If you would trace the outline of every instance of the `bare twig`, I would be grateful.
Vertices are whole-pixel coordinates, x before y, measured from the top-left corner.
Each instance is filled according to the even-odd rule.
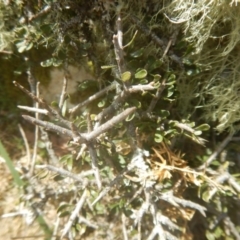
[[[120,92],[116,99],[113,102],[110,106],[106,108],[95,117],[95,120],[100,122],[99,123],[100,123],[104,116],[105,117],[106,117],[118,109],[122,106],[121,103],[126,100],[130,93],[149,91],[155,90],[156,89],[153,84],[154,83],[150,83],[146,85],[137,85],[131,86],[125,91]],[[97,128],[98,126],[98,124],[94,127]]]
[[[113,35],[113,41],[115,53],[116,59],[118,65],[118,69],[120,74],[124,73],[126,70],[124,59],[123,50],[123,43],[122,45],[123,37],[122,29],[121,18],[120,13],[118,13],[116,25],[117,25],[117,34],[115,35]]]
[[[102,186],[100,174],[98,164],[96,149],[94,148],[94,144],[96,141],[95,142],[94,140],[87,144],[87,145],[91,159],[92,170],[93,170],[96,181],[97,186],[99,190],[100,190]],[[92,131],[92,124],[89,113],[87,116],[88,133]]]
[[[77,130],[78,135],[72,131],[68,129],[58,126],[50,122],[39,120],[34,118],[27,115],[22,115],[23,118],[28,121],[32,123],[43,127],[47,129],[66,136],[73,138],[75,138],[77,144],[79,144],[89,142],[95,139],[100,135],[110,129],[116,124],[120,123],[121,122],[125,119],[131,114],[135,112],[136,108],[137,107],[132,107],[125,110],[117,116],[114,117],[107,122],[98,127],[97,129],[89,133],[79,133]]]
[[[198,136],[197,136],[194,134],[195,130],[189,126],[183,123],[175,122],[175,126],[183,130],[185,130],[192,134],[193,134],[194,138],[191,139],[196,141],[194,142],[200,143],[198,144],[204,145],[206,141],[206,140]]]
[[[59,101],[59,109],[62,109],[64,102],[66,98],[67,85],[68,81],[66,74],[65,73],[63,81],[62,90]]]
[[[39,169],[47,169],[51,171],[55,172],[61,175],[74,179],[76,181],[83,183],[85,185],[86,185],[86,181],[88,180],[84,179],[78,175],[61,168],[56,167],[51,165],[36,165],[36,168]]]
[[[118,115],[114,117],[105,123],[100,126],[95,130],[92,132],[88,134],[87,138],[88,140],[93,139],[100,135],[101,133],[105,132],[111,128],[114,127],[112,126],[121,122],[128,117],[128,116],[136,111],[136,107],[130,107],[132,108],[128,108]]]
[[[173,45],[175,45],[175,44],[177,37],[177,36],[179,32],[179,28],[175,26],[174,30],[169,40],[166,48],[162,57],[163,59],[167,53],[168,52],[170,47]]]
[[[37,125],[35,125],[35,137],[34,144],[33,153],[30,169],[30,176],[33,176],[34,172],[35,162],[36,164],[37,152],[38,143],[39,131],[39,126]],[[39,97],[39,88],[40,82],[37,82],[36,87],[36,97]],[[35,114],[35,117],[38,121],[39,117],[39,113],[37,111]],[[39,107],[39,103],[37,101],[35,105],[36,109],[40,108]]]
[[[203,170],[203,169],[208,167],[211,163],[222,151],[227,145],[231,140],[234,134],[234,132],[231,132],[218,147],[207,160],[206,162],[199,167],[198,168],[197,170]]]
[[[47,151],[50,158],[50,163],[54,164],[58,164],[59,163],[58,158],[55,153],[52,147],[52,143],[49,138],[48,133],[42,128],[40,128],[41,134],[41,140],[45,143],[45,147]]]
[[[128,240],[127,230],[126,225],[126,217],[124,213],[122,213],[121,216],[122,222],[122,226],[123,238],[124,240]]]
[[[130,163],[123,171],[114,178],[115,179],[111,181],[110,184],[101,191],[96,199],[92,202],[91,206],[93,206],[100,200],[112,189],[114,185],[118,184],[124,177],[124,175],[128,173],[130,171],[135,167],[135,165]]]
[[[57,133],[65,135],[69,137],[73,138],[73,134],[71,130],[58,126],[50,122],[45,121],[41,120],[38,120],[34,118],[27,115],[22,115],[23,118],[27,121],[33,124],[35,124],[45,128],[51,131],[53,131]]]
[[[74,221],[81,210],[82,207],[86,200],[87,196],[87,190],[86,188],[83,192],[83,193],[75,208],[71,214],[71,215],[63,230],[62,234],[61,239],[69,232]]]
[[[30,166],[31,158],[30,149],[27,138],[26,137],[25,133],[21,125],[19,124],[18,123],[19,130],[22,136],[26,150],[28,162],[27,165]]]
[[[230,228],[230,230],[235,237],[236,240],[240,240],[239,228],[238,230],[235,225],[231,220],[230,217],[226,217],[223,221],[224,221],[224,223],[229,230]]]
[[[93,228],[94,229],[98,229],[98,225],[96,224],[91,222],[85,218],[81,216],[79,218],[79,223],[83,223],[87,225],[89,227]]]
[[[31,112],[38,113],[46,115],[50,114],[49,113],[46,109],[40,109],[35,107],[31,107],[18,105],[17,107],[24,110]]]
[[[48,5],[49,6],[45,6],[45,8],[41,11],[35,15],[33,15],[30,17],[29,17],[28,21],[30,22],[48,13],[52,8],[52,6]]]
[[[204,207],[198,204],[188,200],[182,199],[179,198],[173,195],[171,191],[164,193],[159,196],[159,198],[168,202],[169,202],[175,206],[179,207],[178,206],[180,205],[184,207],[185,207],[197,210],[205,217],[206,216],[205,211],[208,210]]]
[[[11,51],[2,50],[1,52],[0,50],[0,55],[1,53],[6,54],[13,54],[13,52]]]
[[[164,79],[161,84],[161,85],[158,89],[148,108],[146,112],[146,114],[151,113],[152,111],[155,107],[157,103],[160,98],[162,93],[165,88],[165,84],[166,80]]]
[[[105,117],[106,117],[121,107],[121,103],[125,100],[127,96],[127,92],[126,91],[122,91],[113,102],[111,105],[106,108],[95,117],[95,120],[99,122],[95,125],[94,129],[98,128],[104,116]]]
[[[167,46],[164,41],[160,38],[154,33],[144,24],[135,16],[131,15],[129,15],[131,20],[138,28],[141,31],[147,36],[151,37],[151,38],[153,41],[154,42],[164,50],[167,50]],[[183,67],[182,59],[175,54],[172,50],[169,50],[167,54],[168,54],[171,59],[175,62],[176,62],[182,69]]]
[[[70,129],[71,129],[72,123],[69,121],[68,121],[61,116],[58,111],[48,105],[45,100],[39,97],[37,97],[25,88],[20,84],[15,81],[13,81],[14,85],[16,86],[24,92],[36,102],[43,105],[45,109],[49,112],[47,113],[52,116],[57,118],[59,121],[60,122]]]
[[[87,145],[89,146],[88,147],[92,162],[92,169],[94,172],[95,177],[98,188],[100,190],[102,187],[101,179],[99,169],[98,167],[97,154],[92,143],[91,143]]]
[[[239,194],[240,192],[240,184],[238,183],[237,182],[229,173],[229,177],[228,181],[231,186],[237,191],[238,191]]]
[[[100,97],[109,91],[114,90],[116,87],[116,83],[113,84],[105,88],[93,95],[88,98],[88,99],[81,103],[70,109],[69,108],[69,113],[72,114],[74,114],[76,111],[92,102],[93,101]]]
[[[52,240],[57,240],[57,234],[60,222],[60,219],[58,215],[57,218],[55,222],[54,227],[53,233],[51,239]]]

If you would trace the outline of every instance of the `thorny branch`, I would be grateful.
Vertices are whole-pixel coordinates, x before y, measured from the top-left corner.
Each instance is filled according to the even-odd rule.
[[[168,50],[168,47],[162,39],[160,38],[154,33],[143,23],[137,17],[133,15],[129,15],[130,19],[138,28],[141,31],[147,36],[149,36],[153,41],[154,42],[164,50]],[[167,55],[182,68],[183,68],[183,66],[182,59],[178,56],[171,50],[170,50],[166,52]]]
[[[108,130],[113,127],[113,125],[117,124],[124,120],[125,119],[131,114],[135,112],[136,108],[137,107],[133,107],[125,110],[121,113],[100,126],[95,130],[89,133],[81,133],[77,130],[78,135],[71,130],[61,127],[50,122],[39,120],[34,118],[27,115],[22,115],[22,116],[25,120],[30,122],[33,124],[38,125],[54,132],[65,135],[76,140],[76,143],[80,144],[89,142],[93,140],[100,135]]]
[[[43,105],[44,109],[45,107],[48,112],[48,116],[49,115],[53,117],[57,117],[58,120],[63,124],[70,129],[72,124],[71,122],[64,119],[59,113],[60,112],[56,110],[48,105],[45,100],[41,98],[36,96],[29,91],[21,85],[15,81],[13,81],[14,85],[20,89],[24,92],[36,102]]]
[[[81,210],[81,209],[83,206],[87,197],[87,190],[86,188],[83,192],[83,193],[75,208],[71,214],[71,215],[63,230],[62,235],[61,239],[62,237],[63,239],[63,235],[64,236],[69,232],[72,225],[77,216]]]

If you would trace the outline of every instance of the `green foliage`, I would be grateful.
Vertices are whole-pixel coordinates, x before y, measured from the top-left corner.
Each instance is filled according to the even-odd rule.
[[[68,64],[87,67],[95,79],[89,79],[78,84],[76,95],[81,95],[80,107],[75,111],[74,107],[69,109],[66,103],[61,107],[58,102],[46,103],[40,101],[48,116],[44,120],[40,119],[30,121],[69,138],[68,147],[71,153],[63,154],[57,162],[51,161],[57,166],[47,165],[45,158],[39,167],[57,173],[49,179],[49,174],[42,174],[36,167],[33,181],[27,178],[28,185],[46,195],[38,201],[44,205],[51,199],[57,201],[56,207],[63,234],[69,237],[89,235],[92,230],[96,232],[95,238],[106,235],[105,223],[112,222],[117,230],[121,224],[128,236],[149,239],[156,237],[167,239],[191,239],[192,234],[198,236],[187,222],[191,222],[194,214],[202,214],[205,222],[206,237],[203,233],[201,238],[216,239],[222,237],[233,237],[237,234],[230,228],[228,236],[223,230],[229,226],[229,222],[213,226],[215,221],[214,214],[231,212],[231,204],[229,199],[236,204],[235,197],[239,192],[239,176],[232,176],[230,167],[221,163],[218,154],[212,156],[211,133],[215,127],[220,131],[235,127],[234,123],[238,120],[238,79],[239,57],[236,53],[238,49],[239,23],[239,6],[231,7],[228,1],[197,2],[187,1],[119,1],[117,5],[111,1],[102,1],[63,0],[59,1],[30,1],[0,2],[0,51],[11,51],[12,53],[1,58],[2,63],[7,61],[17,63],[14,74],[21,76],[27,82],[24,73],[28,71],[28,78],[40,80],[40,72],[52,67],[62,66],[66,72]],[[23,186],[22,180],[10,160],[6,160],[12,175],[17,184]],[[220,181],[224,174],[236,184],[231,184],[226,180]],[[228,217],[236,230],[238,228],[235,218]],[[9,159],[1,146],[0,152]],[[209,147],[209,152],[198,150]],[[204,122],[209,118],[217,122]],[[48,154],[52,157],[46,143]],[[127,110],[131,112],[123,117]],[[118,236],[118,229],[114,234]]]

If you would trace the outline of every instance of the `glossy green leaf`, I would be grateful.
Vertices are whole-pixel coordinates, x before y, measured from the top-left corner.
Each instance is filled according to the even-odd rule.
[[[139,69],[135,74],[135,78],[138,79],[145,78],[147,75],[147,71],[144,69]]]
[[[124,82],[126,82],[130,80],[131,78],[131,72],[129,71],[127,71],[121,74],[121,80]]]

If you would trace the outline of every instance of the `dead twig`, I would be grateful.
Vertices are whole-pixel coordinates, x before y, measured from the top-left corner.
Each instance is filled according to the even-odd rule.
[[[50,165],[36,165],[36,168],[39,169],[47,169],[54,172],[58,173],[60,175],[68,177],[78,182],[84,183],[84,185],[86,185],[86,181],[88,180],[82,178],[82,177],[78,175],[61,168]]]
[[[166,80],[164,79],[161,84],[161,85],[157,90],[157,91],[150,104],[145,114],[151,113],[155,107],[157,103],[160,98],[162,93],[165,88],[165,84]]]
[[[69,232],[74,221],[81,210],[82,207],[86,200],[87,196],[87,190],[85,187],[85,190],[84,190],[82,195],[80,199],[76,205],[75,208],[72,212],[70,217],[63,230],[61,237],[62,240],[64,236]]]
[[[87,105],[98,98],[102,96],[106,93],[115,89],[116,87],[116,83],[113,84],[105,88],[93,95],[88,98],[88,99],[81,103],[70,109],[69,108],[69,113],[72,115],[78,110]]]
[[[26,139],[26,135],[21,125],[19,124],[18,123],[18,127],[23,139],[26,150],[27,156],[28,163],[27,161],[27,166],[30,166],[31,158],[30,148],[28,142],[27,137]]]
[[[231,132],[218,147],[207,160],[206,162],[199,167],[198,168],[197,170],[203,170],[203,169],[208,167],[211,163],[212,161],[216,159],[216,158],[223,150],[232,139],[232,138],[235,133],[236,132]]]
[[[182,68],[183,68],[183,66],[182,59],[175,54],[172,50],[169,50],[166,43],[154,33],[143,23],[135,16],[131,15],[129,15],[131,21],[137,26],[139,30],[143,32],[145,35],[150,37],[154,43],[161,47],[164,51],[165,50],[167,55]]]
[[[30,169],[30,176],[33,176],[34,172],[35,162],[36,164],[37,152],[38,144],[39,130],[39,126],[37,125],[35,125],[35,137],[34,144],[33,153]],[[40,82],[37,82],[36,87],[36,97],[39,97],[39,88]],[[37,111],[35,114],[35,117],[38,121],[39,117],[39,113]],[[35,104],[36,109],[40,108],[39,107],[39,103],[37,101]]]

